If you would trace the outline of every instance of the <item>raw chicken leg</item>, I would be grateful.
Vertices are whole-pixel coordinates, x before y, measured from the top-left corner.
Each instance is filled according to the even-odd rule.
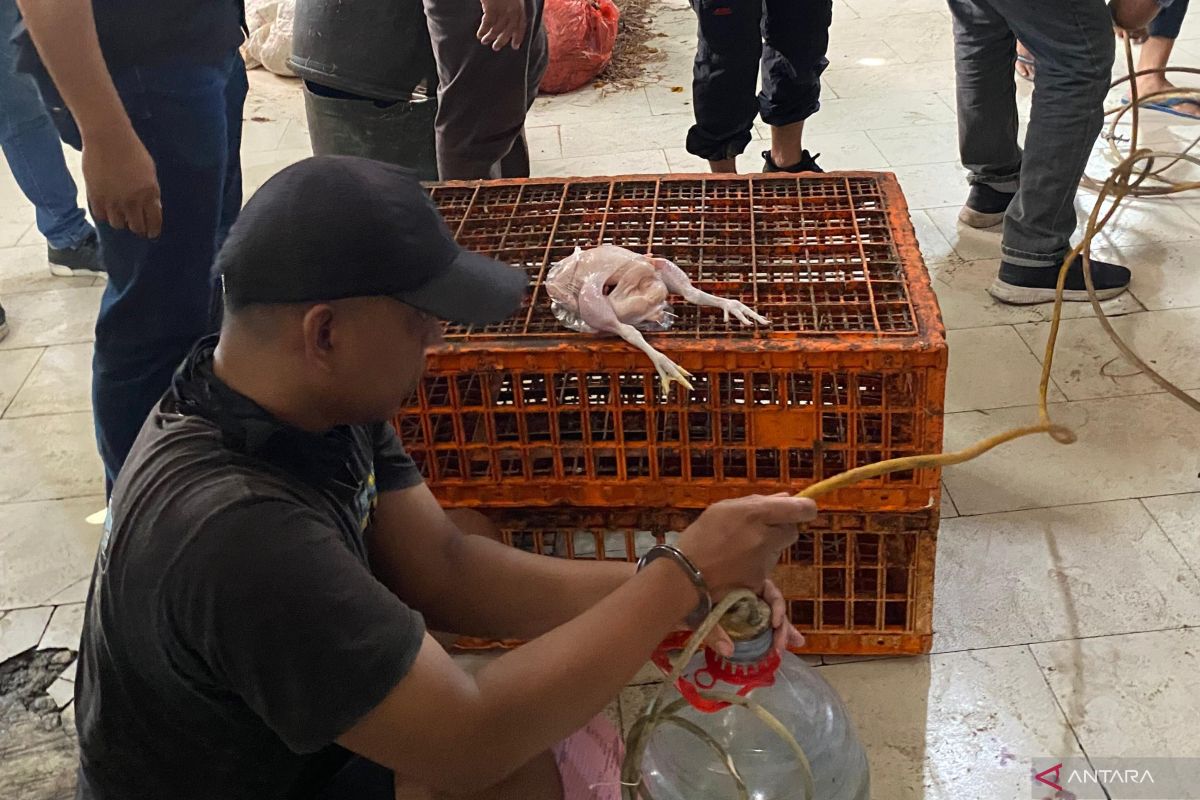
[[[767,320],[739,301],[717,297],[696,289],[682,270],[666,259],[648,257],[614,245],[602,245],[586,251],[577,248],[572,255],[552,267],[545,283],[556,316],[567,326],[582,332],[614,333],[644,352],[651,360],[659,375],[665,398],[673,381],[691,390],[690,374],[647,343],[637,326],[665,329],[673,316],[666,301],[669,293],[676,293],[692,304],[721,308],[727,322],[731,314],[744,325],[769,324]]]

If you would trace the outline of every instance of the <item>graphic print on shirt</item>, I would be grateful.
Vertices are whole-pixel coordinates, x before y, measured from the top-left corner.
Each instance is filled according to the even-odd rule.
[[[378,502],[378,494],[376,483],[375,471],[373,467],[357,493],[355,500],[355,512],[358,518],[360,531],[365,532],[371,521]]]

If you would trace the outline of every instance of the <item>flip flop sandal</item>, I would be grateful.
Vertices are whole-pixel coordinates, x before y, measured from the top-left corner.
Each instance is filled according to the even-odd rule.
[[[1196,120],[1200,120],[1200,114],[1188,113],[1178,110],[1178,107],[1187,104],[1196,104],[1197,101],[1186,98],[1172,98],[1157,102],[1140,104],[1141,109],[1151,110],[1179,117]],[[1128,97],[1121,99],[1122,105],[1129,105],[1130,101]]]
[[[1030,70],[1028,75],[1016,70],[1016,74],[1023,79],[1030,82],[1034,81],[1036,65],[1035,60],[1032,56],[1026,56],[1018,54],[1016,57],[1017,62],[1026,65]]]

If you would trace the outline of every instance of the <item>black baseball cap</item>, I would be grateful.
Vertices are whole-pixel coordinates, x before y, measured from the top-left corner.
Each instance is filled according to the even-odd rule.
[[[330,301],[349,297],[390,296],[444,320],[461,324],[487,324],[503,320],[519,309],[529,282],[524,272],[459,246],[422,185],[401,167],[356,157],[319,155],[289,166],[268,180],[246,204],[215,261],[227,302],[235,309],[247,305]]]

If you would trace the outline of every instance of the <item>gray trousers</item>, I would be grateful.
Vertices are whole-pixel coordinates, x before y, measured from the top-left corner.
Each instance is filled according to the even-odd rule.
[[[1001,191],[1017,193],[1005,217],[1002,248],[1004,261],[1023,266],[1057,266],[1070,248],[1070,238],[1076,227],[1074,201],[1078,185],[1103,122],[1103,102],[1109,86],[1115,51],[1112,21],[1104,0],[948,0],[954,23],[960,153],[971,183],[982,183]],[[1018,116],[1013,72],[1017,37],[1034,54],[1037,65],[1033,105],[1023,153],[1018,144]]]
[[[537,96],[538,86],[548,64],[546,35],[542,22],[543,0],[526,0],[527,34],[519,51],[507,47],[498,53],[475,38],[483,16],[480,0],[423,0],[437,65],[438,75],[438,107],[436,121],[436,149],[440,180],[516,178],[529,176],[529,156],[523,129],[526,115]]]

